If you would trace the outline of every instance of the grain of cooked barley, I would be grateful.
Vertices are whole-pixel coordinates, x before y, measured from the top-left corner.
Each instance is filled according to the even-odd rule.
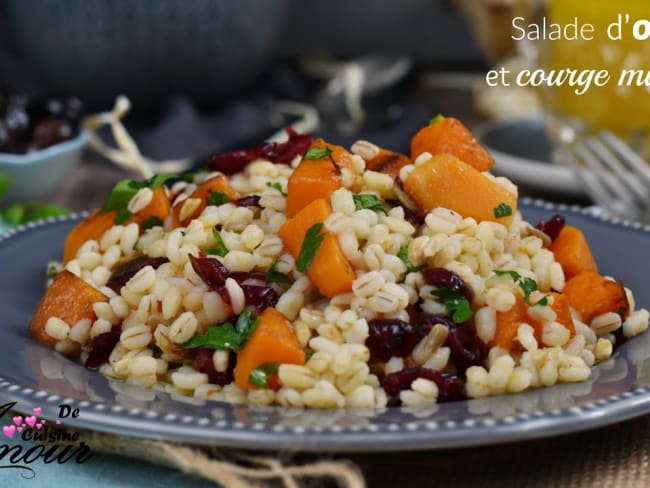
[[[335,213],[343,215],[348,216],[352,215],[356,210],[355,204],[353,198],[352,193],[348,190],[344,188],[340,188],[331,194],[330,200],[334,214]]]
[[[112,330],[112,324],[108,321],[104,319],[96,319],[93,323],[90,330],[90,337],[93,338],[98,335],[103,334]]]
[[[539,369],[538,367],[540,383],[545,386],[550,386],[558,382],[558,367],[560,351],[558,348],[548,348],[538,351],[544,353],[541,357],[541,366]]]
[[[553,321],[543,323],[542,332],[542,342],[547,346],[563,346],[570,340],[570,331],[561,323]],[[550,308],[549,306],[544,308]]]
[[[489,375],[485,368],[478,366],[472,366],[466,370],[466,391],[468,395],[473,398],[480,398],[488,396],[491,394]]]
[[[95,302],[93,305],[93,311],[96,317],[104,319],[108,321],[113,325],[115,325],[120,322],[120,318],[115,314],[109,302]]]
[[[538,349],[538,344],[534,334],[534,330],[532,326],[526,323],[520,323],[520,324],[517,330],[517,339],[520,344],[525,350],[530,351],[534,351]]]
[[[314,387],[307,390],[302,393],[302,396],[305,406],[319,408],[342,408],[345,404],[345,398],[330,381],[321,380],[316,383]]]
[[[550,306],[534,305],[528,307],[527,315],[535,320],[539,322],[547,322],[554,321],[557,317],[557,315],[553,309]],[[534,303],[538,300],[536,296],[531,295],[530,300]]]
[[[491,391],[494,394],[503,393],[513,373],[515,364],[513,358],[508,355],[503,355],[494,360],[490,367],[488,375],[488,380]]]
[[[260,389],[256,390],[248,391],[248,402],[254,405],[260,405],[264,406],[272,404],[275,400],[276,395],[274,390],[270,389]]]
[[[313,338],[309,341],[309,345],[312,350],[319,352],[319,351],[328,353],[332,357],[334,357],[339,348],[339,343],[333,341],[324,337],[317,336]]]
[[[632,337],[641,333],[647,330],[649,321],[649,312],[645,309],[639,309],[630,314],[623,324],[623,333],[625,337]]]
[[[66,263],[64,269],[74,274],[75,275],[80,277],[82,273],[81,271],[81,267],[77,259],[72,259]]]
[[[492,307],[486,306],[488,307],[483,307],[476,311],[475,316],[476,333],[483,343],[488,344],[493,340],[496,330],[496,312]]]
[[[592,330],[600,337],[606,336],[621,327],[622,322],[621,317],[618,313],[610,312],[596,316],[592,319],[589,325]]]
[[[141,356],[133,358],[129,361],[128,366],[129,374],[136,376],[154,376],[154,382],[155,379],[157,368],[156,360],[152,357],[146,356]]]
[[[375,406],[375,391],[371,385],[360,385],[346,395],[346,406],[353,408],[371,408]]]
[[[317,331],[320,337],[328,340],[334,343],[338,344],[342,344],[346,341],[340,329],[333,324],[325,322],[317,326]]]
[[[431,369],[436,371],[440,371],[444,370],[447,366],[449,361],[450,355],[450,347],[439,347],[427,361],[422,365],[424,368]]]
[[[276,399],[279,404],[286,407],[295,407],[299,408],[304,406],[304,401],[301,393],[294,389],[285,387],[282,387],[276,394]]]
[[[530,387],[531,383],[532,376],[530,372],[526,369],[520,368],[515,368],[509,379],[509,380],[506,386],[506,391],[509,393],[518,393],[523,391]]]
[[[597,340],[596,334],[590,327],[574,317],[573,323],[576,334],[582,335],[585,339],[587,344],[595,344]]]
[[[366,170],[361,176],[362,183],[364,190],[378,193],[380,197],[385,199],[392,198],[394,195],[393,191],[394,181],[392,177],[388,174],[370,170]]]
[[[370,373],[368,364],[361,361],[352,362],[345,373],[335,376],[335,382],[336,386],[341,393],[348,394],[362,384],[364,384]]]
[[[377,313],[391,313],[405,307],[404,306],[400,306],[404,301],[390,292],[383,289],[378,292],[369,298],[367,302],[370,309]],[[406,296],[405,302],[408,303],[408,295],[404,292]]]
[[[580,356],[574,356],[564,355],[562,363],[558,369],[558,380],[565,382],[577,382],[586,380],[589,376],[591,372],[590,368]]]
[[[437,384],[433,381],[426,379],[422,378],[418,378],[413,381],[410,387],[411,389],[426,398],[434,399],[438,397],[439,391]]]
[[[613,346],[612,342],[608,340],[603,338],[599,338],[592,352],[593,352],[596,361],[600,362],[611,357],[613,350]]]
[[[430,212],[425,218],[425,222],[429,230],[435,234],[439,233],[443,234],[448,235],[455,233],[457,228],[455,223],[441,217],[433,212]]]
[[[330,371],[336,375],[342,375],[346,373],[351,366],[353,358],[350,350],[342,346],[335,354],[329,367]]]
[[[194,390],[200,386],[208,383],[208,375],[206,374],[194,371],[177,371],[171,373],[171,380],[173,385],[177,388],[185,390]]]
[[[70,328],[69,336],[68,337],[72,340],[84,346],[88,341],[90,337],[90,331],[92,324],[91,320],[87,318],[81,319]]]
[[[502,356],[509,355],[508,351],[498,346],[494,346],[490,348],[488,353],[487,362],[488,368],[491,368],[495,360]]]
[[[278,370],[278,377],[282,386],[294,389],[300,391],[314,387],[318,378],[315,373],[311,368],[297,364],[281,364]]]
[[[232,278],[228,277],[225,282],[225,287],[230,299],[232,310],[235,315],[239,315],[244,310],[245,304],[245,298],[243,290],[239,284]]]
[[[221,391],[221,386],[215,384],[207,383],[197,387],[194,391],[193,396],[197,398],[208,400],[215,400],[219,399]]]
[[[169,328],[169,332],[168,334],[171,341],[178,344],[182,344],[190,340],[195,334],[197,330],[198,324],[196,317],[193,312],[187,311],[177,317],[172,323]]]
[[[563,348],[566,353],[572,355],[580,355],[584,349],[586,344],[586,340],[584,336],[579,334],[577,334],[572,338],[565,344]]]
[[[273,190],[273,193],[266,193],[262,195],[259,202],[262,207],[273,210],[277,212],[284,212],[286,208],[286,197],[280,195],[277,191]]]
[[[62,341],[68,338],[70,331],[70,326],[64,321],[57,317],[53,316],[48,318],[45,327],[45,333],[52,338],[58,341]]]
[[[412,360],[421,365],[428,361],[442,344],[446,341],[449,331],[447,327],[439,323],[433,326],[425,337],[420,340],[411,353]]]
[[[247,252],[234,250],[227,253],[223,260],[223,264],[232,272],[251,272],[255,266],[253,255]]]
[[[319,374],[324,373],[328,369],[330,364],[332,360],[332,355],[326,352],[318,351],[313,353],[307,362],[306,366],[313,371]]]
[[[587,366],[592,367],[595,363],[595,357],[594,353],[590,350],[588,349],[584,349],[580,355],[580,356],[583,360]]]
[[[508,290],[497,288],[491,288],[486,291],[485,296],[487,305],[499,312],[508,312],[515,304],[516,300],[514,294]]]
[[[174,286],[170,286],[163,295],[161,303],[161,309],[163,317],[167,320],[171,319],[177,315],[180,309],[182,301],[182,297],[181,292],[179,288]],[[206,299],[204,295],[204,304]],[[206,296],[208,295],[206,292]]]
[[[402,357],[393,356],[385,363],[384,368],[384,372],[386,375],[394,373],[400,371],[404,368],[404,361]]]
[[[149,345],[152,339],[152,335],[149,326],[143,324],[141,325],[136,325],[127,329],[122,331],[120,335],[120,341],[124,347],[130,350],[139,350]]]

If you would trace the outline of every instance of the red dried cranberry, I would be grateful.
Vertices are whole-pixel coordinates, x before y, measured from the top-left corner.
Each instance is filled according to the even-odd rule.
[[[228,270],[218,259],[202,256],[196,257],[190,254],[188,254],[189,259],[194,270],[201,279],[209,286],[215,289],[223,287],[227,278],[230,276]]]
[[[548,221],[540,220],[535,227],[549,236],[552,242],[556,239],[561,231],[565,225],[565,217],[559,214],[554,214]]]
[[[470,286],[465,283],[460,276],[453,272],[444,268],[432,268],[422,270],[422,274],[423,278],[427,284],[441,288],[448,288],[464,296],[467,300],[471,302],[473,298],[473,292]]]
[[[387,362],[392,356],[403,357],[408,356],[423,336],[418,329],[411,324],[397,319],[374,319],[368,322],[369,330],[369,335],[364,343],[371,353],[370,362]]]
[[[407,368],[385,376],[382,381],[382,385],[387,394],[393,398],[393,400],[399,404],[399,392],[409,389],[414,381],[419,378],[427,379],[435,382],[439,390],[438,399],[439,403],[465,399],[464,384],[461,378],[447,373],[443,373],[429,369],[420,367]]]
[[[90,368],[97,368],[108,361],[110,355],[120,338],[121,331],[121,327],[114,327],[108,332],[99,334],[93,338],[90,352],[85,363],[85,367]]]
[[[245,298],[245,304],[254,306],[257,310],[262,311],[269,307],[274,307],[277,303],[279,299],[279,296],[277,292],[271,288],[267,286],[241,285]]]
[[[196,370],[207,375],[210,383],[222,386],[229,384],[234,380],[233,369],[234,371],[234,356],[231,352],[228,369],[224,372],[220,372],[216,371],[212,358],[214,353],[214,349],[204,348],[198,348],[194,358],[193,365]]]
[[[69,139],[73,137],[73,129],[70,124],[66,119],[59,117],[44,117],[36,123],[32,132],[32,141],[35,147],[40,148],[45,148]]]
[[[284,143],[264,143],[256,145],[247,149],[240,149],[213,155],[208,158],[206,165],[210,170],[220,171],[226,174],[232,174],[241,171],[248,163],[260,158],[266,159],[274,163],[289,164],[297,155],[304,154],[311,144],[312,140],[312,136],[307,134],[298,134],[290,126],[286,130],[290,140]]]
[[[126,263],[118,268],[114,271],[106,284],[106,285],[118,294],[120,290],[138,271],[146,266],[151,266],[156,269],[163,264],[170,261],[164,257],[158,257],[154,258],[150,257],[138,257]]]
[[[235,200],[234,205],[242,207],[256,207],[261,208],[260,199],[261,197],[258,195],[248,195],[250,196],[243,197]]]

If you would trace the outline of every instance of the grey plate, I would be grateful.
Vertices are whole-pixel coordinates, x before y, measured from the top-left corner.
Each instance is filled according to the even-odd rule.
[[[0,396],[18,403],[17,408],[24,413],[42,406],[41,418],[56,419],[59,405],[63,402],[80,409],[80,416],[70,421],[73,426],[120,434],[203,444],[244,448],[319,451],[378,451],[460,447],[544,437],[602,426],[650,412],[650,334],[644,334],[624,344],[611,359],[597,366],[587,382],[576,384],[564,384],[513,395],[443,404],[427,408],[388,408],[380,410],[309,410],[239,405],[200,401],[130,386],[120,381],[110,380],[61,356],[28,336],[27,324],[42,295],[45,263],[60,256],[64,236],[79,217],[43,222],[12,230],[0,239],[0,307],[2,320],[0,330]],[[650,247],[650,227],[598,219],[579,209],[534,202],[524,202],[522,207],[525,217],[533,222],[559,211],[587,234],[602,272],[622,278],[635,292],[638,306],[650,306],[647,251]]]

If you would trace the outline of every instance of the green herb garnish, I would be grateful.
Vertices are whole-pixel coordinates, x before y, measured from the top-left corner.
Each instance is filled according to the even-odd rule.
[[[442,114],[438,114],[429,121],[429,125],[432,125],[437,123],[445,119],[445,118]]]
[[[217,191],[210,191],[206,199],[206,204],[213,206],[219,206],[231,202],[230,197],[226,193]]]
[[[270,377],[278,374],[279,366],[278,362],[269,362],[263,364],[252,370],[249,376],[249,383],[253,385],[257,386],[261,388],[267,388]]]
[[[535,280],[531,278],[521,276],[518,272],[511,270],[495,270],[494,273],[499,276],[509,275],[515,283],[517,283],[524,293],[524,302],[530,305],[530,297],[531,293],[538,290],[538,286]],[[544,297],[535,304],[543,305],[544,306],[548,304],[548,297]]]
[[[254,320],[251,320],[251,311],[247,309],[239,315],[235,328],[237,333],[239,334],[242,340],[242,343],[245,343],[252,335],[255,331],[260,321],[259,317]]]
[[[128,204],[131,199],[140,189],[148,187],[153,190],[158,189],[168,180],[177,177],[174,175],[155,175],[149,179],[142,181],[129,180],[127,179],[119,181],[114,187],[100,212],[104,214],[114,210],[118,212],[114,222],[119,225],[125,222],[129,218],[130,213],[127,209]]]
[[[548,305],[548,296],[543,296],[539,301],[535,303],[535,305],[546,306]]]
[[[286,193],[283,191],[282,186],[279,182],[267,182],[266,185],[268,187],[276,190],[281,194],[286,197]]]
[[[425,268],[426,268],[426,264],[418,266],[413,265],[410,261],[408,257],[408,244],[404,243],[400,248],[396,256],[405,264],[407,270],[406,273],[410,273],[417,272]]]
[[[311,147],[305,152],[304,158],[312,161],[319,160],[328,156],[333,152],[329,147]]]
[[[381,199],[374,195],[370,194],[354,194],[353,199],[356,210],[366,209],[377,210],[382,212],[387,215],[387,211]]]
[[[242,338],[241,334],[237,332],[231,323],[227,322],[222,325],[218,326],[209,327],[206,334],[193,337],[193,338],[183,344],[184,348],[191,349],[201,347],[213,349],[228,350],[238,351],[243,344]]]
[[[431,291],[431,295],[435,296],[441,299],[447,310],[451,315],[453,321],[460,324],[468,320],[472,315],[472,310],[469,301],[464,296],[457,292],[446,287],[442,287]]]
[[[54,279],[54,278],[58,273],[56,266],[50,266],[47,271],[47,279],[49,280]]]
[[[318,223],[314,224],[307,230],[296,264],[296,269],[302,273],[306,272],[319,249],[325,236],[321,231],[323,227],[323,223]]]
[[[254,332],[261,318],[251,320],[251,312],[247,309],[239,315],[235,326],[228,322],[218,326],[209,327],[206,334],[196,336],[183,344],[184,348],[189,349],[203,347],[213,349],[228,350],[239,351]]]
[[[206,254],[212,255],[216,255],[222,257],[224,257],[229,251],[219,231],[213,228],[212,233],[214,238],[218,246],[211,248],[205,250]]]
[[[0,215],[7,224],[14,225],[21,225],[29,222],[47,218],[70,214],[68,210],[58,205],[52,204],[30,203],[23,204],[14,204],[0,212]]]
[[[272,264],[266,273],[266,281],[270,283],[281,283],[292,284],[293,282],[290,277],[283,273],[276,270],[279,259],[276,259]]]
[[[499,218],[506,217],[512,215],[512,208],[508,205],[507,204],[502,202],[495,208],[494,209],[494,214],[495,218]]]
[[[142,223],[142,229],[145,230],[158,226],[163,226],[163,223],[161,219],[155,216],[148,216]]]

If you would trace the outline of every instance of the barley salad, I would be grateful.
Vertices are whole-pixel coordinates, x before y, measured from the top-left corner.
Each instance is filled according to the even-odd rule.
[[[29,326],[33,336],[105,375],[136,385],[213,400],[299,407],[379,407],[402,404],[411,406],[517,392],[556,383],[586,381],[594,365],[611,356],[617,344],[648,329],[649,311],[635,308],[633,294],[621,282],[599,273],[585,236],[558,214],[533,226],[517,211],[517,187],[509,180],[489,174],[494,161],[459,120],[438,116],[412,138],[410,155],[400,154],[360,140],[349,149],[288,130],[289,140],[211,156],[201,170],[181,175],[158,175],[146,181],[123,180],[117,184],[103,206],[79,224],[66,237],[62,262],[48,265],[49,286]]]

